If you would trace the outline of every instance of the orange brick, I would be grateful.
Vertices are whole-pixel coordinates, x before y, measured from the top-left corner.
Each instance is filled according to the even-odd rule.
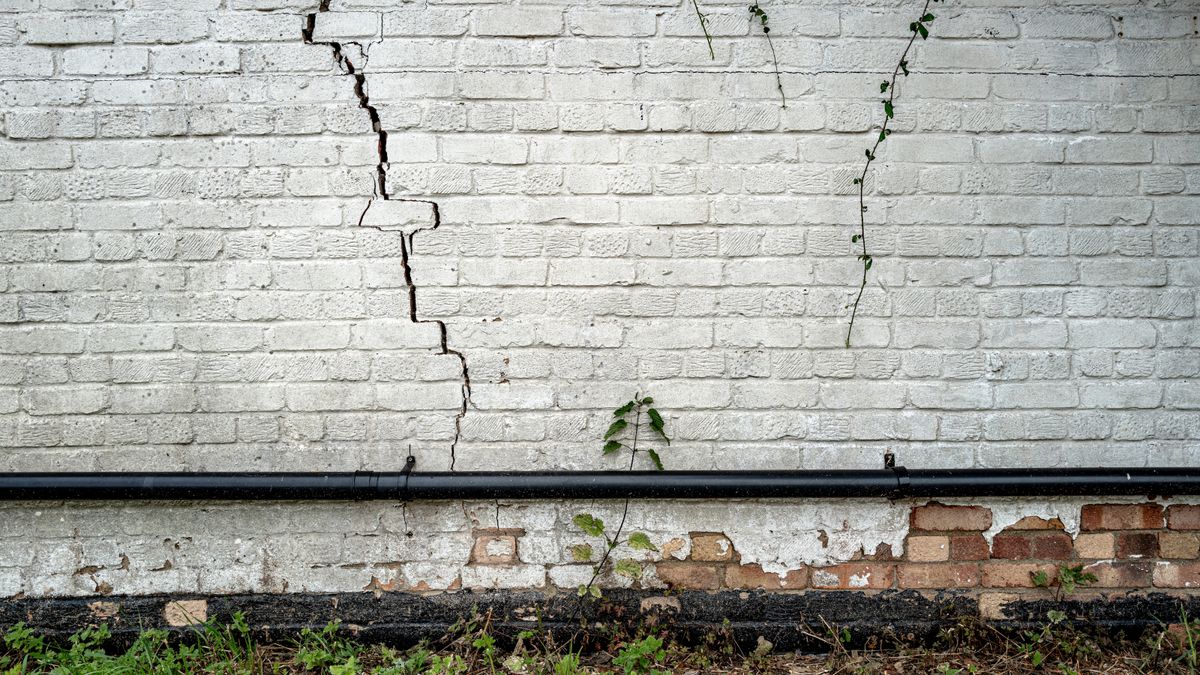
[[[990,510],[976,506],[946,506],[935,502],[927,505],[913,508],[910,514],[911,529],[927,531],[984,531],[991,527],[992,517]]]
[[[1028,588],[1035,587],[1031,575],[1038,571],[1042,571],[1052,578],[1056,572],[1057,566],[1049,564],[1000,562],[990,562],[982,565],[982,586],[989,588]]]
[[[1085,531],[1108,530],[1160,529],[1164,526],[1163,508],[1160,504],[1148,503],[1139,505],[1119,504],[1087,505],[1083,507],[1081,515],[1081,529]]]
[[[1159,534],[1160,553],[1161,557],[1169,559],[1194,559],[1200,556],[1200,534],[1188,532],[1176,532],[1164,531]]]
[[[914,562],[934,562],[945,561],[949,559],[949,538],[944,536],[910,536],[906,541],[907,552],[907,559]]]
[[[475,538],[470,557],[470,564],[481,565],[512,565],[518,563],[518,538],[525,535],[525,530],[518,528],[486,528],[472,531]]]
[[[1200,562],[1171,562],[1158,564],[1154,569],[1153,578],[1155,586],[1165,588],[1200,588]]]
[[[719,584],[718,570],[715,566],[693,563],[671,562],[661,562],[656,565],[656,569],[659,579],[673,588],[710,590],[718,588]]]
[[[1108,559],[1115,556],[1115,536],[1111,533],[1084,533],[1077,536],[1074,543],[1075,552],[1080,559]]]
[[[957,564],[903,564],[898,566],[898,585],[902,588],[961,588],[978,586],[980,581],[980,572],[977,564],[967,563]]]
[[[1180,530],[1200,530],[1200,505],[1173,505],[1167,509],[1169,529]]]
[[[1120,562],[1104,562],[1094,563],[1085,567],[1084,571],[1097,576],[1097,582],[1091,586],[1099,588],[1127,588],[1146,587],[1151,585],[1153,577],[1153,563],[1146,561],[1131,562],[1127,561]]]
[[[979,560],[987,560],[990,556],[990,549],[987,541],[980,533],[970,535],[962,535],[950,537],[950,543],[951,559],[960,561]]]
[[[846,589],[884,589],[893,587],[895,572],[895,566],[891,564],[863,563],[845,563],[823,568],[813,568],[810,573],[810,585],[815,588]]]
[[[781,578],[777,574],[763,571],[760,565],[756,564],[730,565],[725,570],[725,584],[726,588],[775,590],[784,589],[801,589],[807,584],[808,573],[806,568],[790,570]]]
[[[1049,530],[1051,529],[1062,530],[1066,528],[1060,519],[1056,518],[1048,520],[1035,516],[1027,516],[1005,529],[1005,531],[1010,530],[1018,531],[1031,530]]]
[[[714,562],[731,560],[734,556],[734,548],[731,542],[724,534],[718,533],[695,532],[690,534],[692,542],[690,559],[697,561]]]

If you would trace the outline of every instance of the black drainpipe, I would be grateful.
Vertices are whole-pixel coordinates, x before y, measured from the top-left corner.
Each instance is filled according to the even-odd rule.
[[[876,470],[682,471],[412,472],[412,460],[401,472],[251,473],[166,472],[162,473],[0,473],[0,500],[386,500],[390,501],[499,499],[508,500],[634,498],[677,499],[834,498],[917,498],[1034,496],[1164,496],[1200,494],[1200,468],[969,469],[907,469],[899,466]]]

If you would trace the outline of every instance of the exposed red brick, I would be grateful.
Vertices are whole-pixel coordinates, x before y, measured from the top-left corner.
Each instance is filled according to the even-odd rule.
[[[1151,585],[1153,576],[1153,563],[1147,561],[1123,562],[1102,562],[1089,565],[1084,568],[1084,572],[1089,572],[1097,577],[1097,581],[1093,586],[1099,588],[1127,588],[1146,587]]]
[[[984,531],[991,527],[992,515],[990,510],[976,506],[948,506],[936,503],[913,508],[910,514],[910,525],[913,530],[934,531]]]
[[[1054,565],[1050,564],[1002,562],[990,562],[982,564],[982,586],[990,588],[1028,588],[1035,587],[1031,575],[1038,571],[1042,571],[1052,578],[1058,568]]]
[[[1194,559],[1200,557],[1200,534],[1189,532],[1175,532],[1166,531],[1159,533],[1160,557],[1168,559]]]
[[[1048,520],[1035,516],[1027,516],[1018,521],[1004,530],[1022,531],[1027,530],[1048,530],[1053,529],[1060,530],[1064,530],[1065,526],[1059,518],[1053,518]]]
[[[1140,558],[1157,557],[1159,548],[1157,532],[1121,532],[1116,534],[1116,558]]]
[[[718,588],[719,584],[718,568],[712,565],[681,562],[661,562],[656,565],[657,576],[665,583],[674,588],[711,590]]]
[[[689,534],[692,541],[690,558],[695,561],[716,562],[730,561],[734,556],[734,547],[728,538],[723,533],[694,532]]]
[[[759,588],[768,590],[791,589],[800,589],[806,585],[808,577],[807,567],[789,571],[781,578],[777,574],[763,571],[759,564],[746,564],[744,565],[731,565],[725,568],[725,586],[730,588],[754,589]]]
[[[951,559],[960,561],[985,560],[989,558],[990,554],[988,543],[981,533],[970,535],[960,535],[950,537],[950,547]]]
[[[487,528],[472,531],[475,539],[472,549],[469,562],[476,565],[512,565],[519,562],[517,553],[518,549],[517,539],[525,534],[525,530],[518,528]]]
[[[1165,588],[1200,588],[1200,562],[1171,562],[1157,565],[1154,570],[1153,581],[1155,586]]]
[[[895,565],[875,563],[845,563],[823,568],[813,568],[810,573],[810,585],[815,588],[846,589],[884,589],[893,587],[895,574]]]
[[[979,565],[970,563],[960,564],[911,563],[898,565],[898,583],[900,588],[961,588],[978,586],[980,581]]]
[[[1030,539],[1022,535],[998,534],[993,539],[991,557],[997,559],[1007,559],[1014,560],[1027,559],[1031,557],[1031,546]]]
[[[1159,529],[1163,527],[1163,508],[1160,504],[1147,503],[1137,505],[1117,504],[1087,505],[1083,507],[1081,515],[1081,529],[1085,531],[1106,530],[1124,530]]]
[[[1070,536],[1064,532],[1052,531],[1043,531],[1030,535],[1031,551],[1033,559],[1054,560],[1066,560],[1072,557],[1073,550],[1073,542]]]
[[[1168,524],[1171,529],[1178,530],[1200,530],[1200,505],[1172,505],[1167,509],[1168,517]]]

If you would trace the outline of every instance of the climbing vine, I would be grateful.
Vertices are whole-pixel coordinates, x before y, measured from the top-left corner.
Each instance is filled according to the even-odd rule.
[[[653,398],[636,396],[613,412],[614,419],[605,433],[603,451],[605,455],[617,454],[627,450],[630,456],[629,470],[633,469],[638,453],[644,451],[658,471],[665,469],[657,451],[642,444],[646,433],[653,432],[657,438],[669,445],[671,441],[665,432],[665,420],[653,406]],[[639,563],[631,558],[612,561],[613,551],[624,543],[634,550],[658,551],[645,533],[632,531],[624,540],[622,536],[629,511],[630,499],[625,498],[620,522],[611,534],[602,520],[589,513],[579,513],[571,521],[587,535],[604,539],[604,549],[598,563],[594,564],[592,578],[578,588],[579,597],[601,598],[602,593],[596,581],[610,569],[620,576],[635,580],[641,577],[642,569]],[[571,547],[572,557],[579,562],[591,562],[596,552],[590,544],[583,543]]]
[[[770,33],[771,29],[769,25],[769,16],[760,6],[757,1],[749,6],[749,11],[753,19],[758,19],[762,32],[765,37],[771,55],[777,87],[781,98],[781,107],[786,108],[787,101],[782,82],[781,74],[778,59]]]
[[[865,183],[871,164],[876,160],[876,153],[881,143],[891,135],[890,123],[894,119],[897,78],[902,74],[907,77],[909,73],[907,57],[917,37],[927,39],[929,35],[928,25],[936,18],[928,11],[931,3],[941,0],[925,0],[924,6],[918,19],[910,23],[909,28],[911,34],[889,79],[880,83],[880,94],[886,94],[888,98],[881,100],[884,116],[879,133],[872,147],[865,150],[865,160],[861,174],[852,183],[857,186],[859,202],[859,233],[851,235],[851,244],[858,243],[862,246],[858,258],[862,263],[862,277],[854,300],[845,342],[846,348],[850,347],[852,331],[873,259],[869,252],[866,234],[866,222]]]

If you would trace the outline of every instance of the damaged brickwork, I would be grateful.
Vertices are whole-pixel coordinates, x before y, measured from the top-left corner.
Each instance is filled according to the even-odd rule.
[[[396,198],[389,193],[387,182],[388,152],[388,134],[375,107],[371,105],[367,90],[365,69],[369,61],[370,44],[364,45],[358,42],[348,42],[358,48],[360,65],[356,67],[353,58],[344,52],[342,43],[334,41],[316,43],[330,47],[334,61],[353,82],[353,89],[361,107],[367,114],[371,128],[378,136],[378,161],[375,167],[374,195],[364,208],[357,225],[363,225],[372,206],[378,201],[420,205],[418,212],[428,210],[427,216],[423,213],[410,218],[418,222],[427,220],[429,230],[437,229],[441,222],[437,203],[431,200]],[[452,355],[460,361],[462,374],[462,401],[459,412],[454,419],[454,435],[450,445],[450,470],[454,469],[456,447],[461,437],[461,426],[470,402],[470,381],[468,365],[464,353],[449,347],[446,324],[439,320],[419,320],[417,314],[417,288],[413,278],[410,260],[416,234],[427,228],[418,227],[406,233],[401,240],[400,261],[409,298],[409,314],[411,322],[434,324],[439,330],[441,353]],[[300,35],[306,44],[314,44],[318,16],[329,10],[330,0],[322,0],[316,12],[307,15]],[[373,224],[377,229],[386,230],[395,226],[389,221],[389,225]],[[382,42],[383,15],[379,15],[380,37]],[[385,218],[396,213],[396,209],[388,209]]]
[[[877,121],[879,76],[891,71],[911,13],[891,2],[792,0],[768,6],[788,107],[781,107],[768,47],[743,6],[706,5],[714,40],[711,56],[690,2],[416,2],[384,7],[362,0],[297,3],[286,0],[120,0],[117,4],[15,0],[0,9],[0,470],[400,470],[411,453],[419,470],[622,469],[599,450],[613,408],[637,392],[654,396],[674,439],[662,453],[668,469],[879,468],[889,450],[904,467],[1200,465],[1200,329],[1196,317],[1200,271],[1200,76],[1195,75],[1195,13],[1178,3],[1055,5],[1024,0],[939,8],[932,38],[915,46],[890,137],[868,179],[868,225],[875,261],[850,350],[841,346],[859,269],[849,237],[859,219],[853,181]],[[86,597],[105,613],[134,595],[221,604],[227,594],[418,594],[495,589],[571,592],[591,574],[570,552],[587,538],[570,521],[583,510],[615,523],[620,503],[0,504],[0,597]],[[1035,603],[1027,573],[1069,562],[1095,570],[1097,599],[1125,590],[1195,593],[1194,496],[1151,499],[1001,499],[941,505],[875,500],[633,503],[629,523],[659,546],[657,557],[637,551],[650,604],[665,589],[812,595],[959,592],[981,607],[1012,592]],[[171,622],[201,610],[175,605]]]

